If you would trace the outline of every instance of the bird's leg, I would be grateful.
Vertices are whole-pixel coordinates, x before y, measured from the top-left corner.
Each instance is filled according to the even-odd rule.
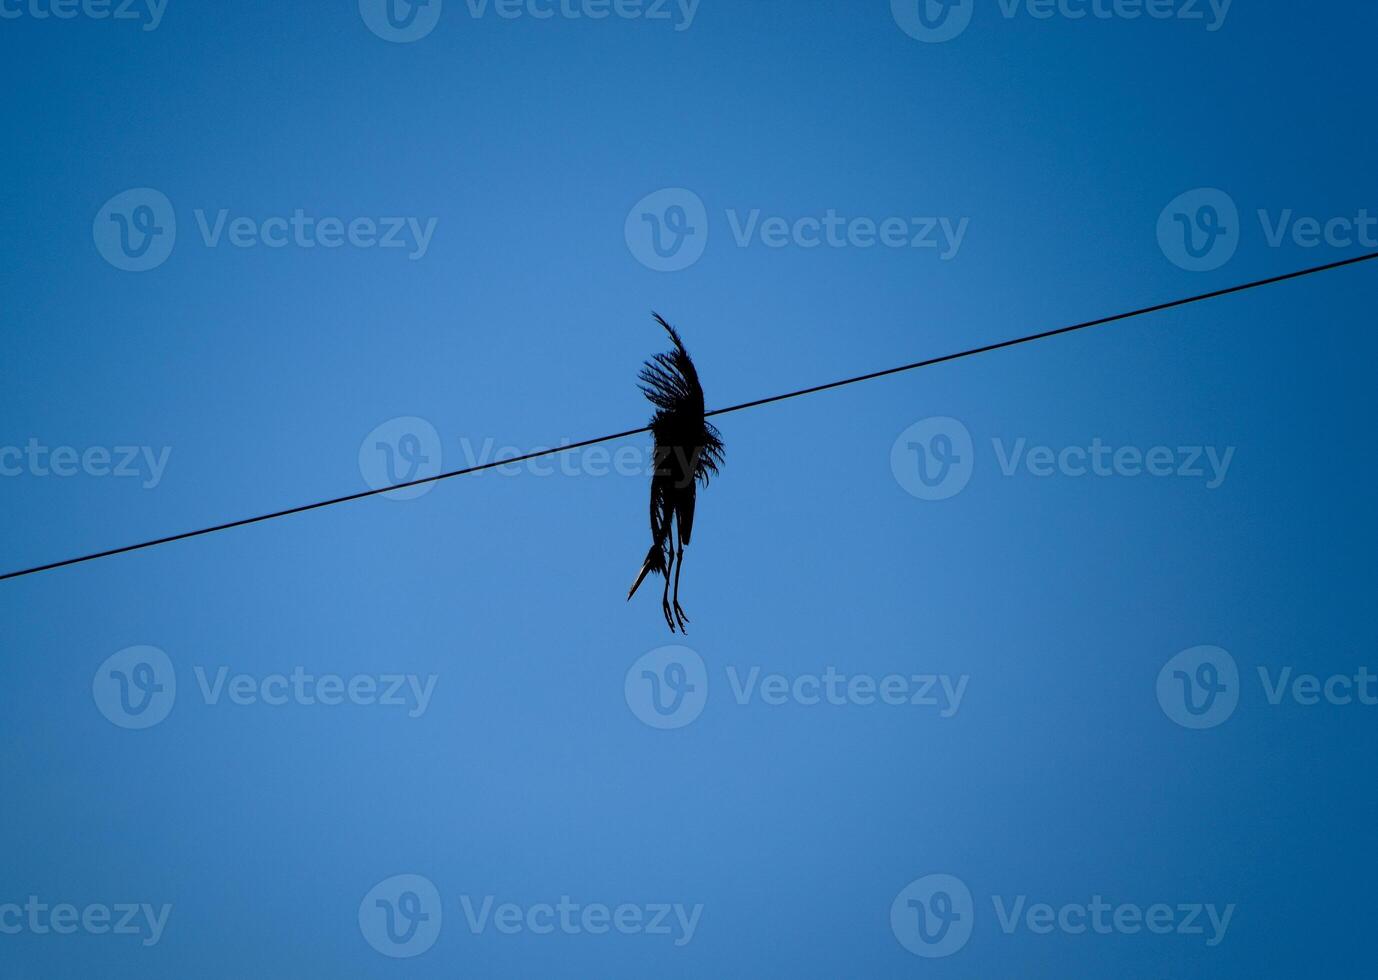
[[[668,562],[663,569],[664,580],[665,578],[662,600],[662,609],[664,617],[672,632],[676,632],[676,625],[672,613],[669,596],[670,590],[670,568]]]
[[[684,547],[681,541],[679,545],[675,570],[673,609],[678,620],[681,632],[687,633],[686,624],[689,620],[679,603],[678,596],[679,582],[684,556]]]

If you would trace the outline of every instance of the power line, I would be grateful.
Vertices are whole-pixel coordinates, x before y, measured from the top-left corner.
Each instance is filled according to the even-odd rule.
[[[706,413],[709,417],[725,414],[888,376],[1016,346],[1159,312],[1187,306],[1208,300],[1248,291],[1377,259],[1378,251],[1347,259],[1159,304],[941,356],[770,397],[759,399]]]
[[[118,555],[311,511],[498,467],[515,464],[557,453],[586,447],[650,431],[648,425],[640,428],[530,453],[522,456],[491,462],[377,489],[372,489],[208,527],[68,559],[0,575],[0,581],[16,578],[77,564]]]
[[[1265,287],[1378,259],[1378,251],[1355,257],[1242,284],[940,356],[710,411],[708,417],[719,416],[1012,347]],[[372,489],[221,524],[54,562],[0,575],[0,581],[8,580],[303,513],[353,501],[588,447],[648,432],[649,425],[620,432],[405,482],[379,489]]]

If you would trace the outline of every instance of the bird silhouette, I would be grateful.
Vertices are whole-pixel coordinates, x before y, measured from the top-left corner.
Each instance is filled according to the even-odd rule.
[[[688,619],[679,603],[678,592],[685,548],[690,544],[694,520],[697,483],[706,486],[724,461],[724,446],[718,430],[706,421],[704,395],[696,368],[677,331],[659,313],[653,317],[667,332],[675,348],[646,361],[639,375],[641,390],[656,409],[649,425],[654,439],[653,469],[649,509],[652,543],[638,575],[627,596],[629,601],[649,574],[656,573],[665,578],[661,611],[672,632],[685,632]],[[673,598],[670,577],[672,563],[674,567]]]

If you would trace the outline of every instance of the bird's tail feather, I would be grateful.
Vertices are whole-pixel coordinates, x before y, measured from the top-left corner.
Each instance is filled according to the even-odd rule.
[[[653,545],[647,555],[636,579],[629,591],[627,597],[629,602],[649,573],[653,571],[664,572],[664,561],[662,548],[658,545]]]

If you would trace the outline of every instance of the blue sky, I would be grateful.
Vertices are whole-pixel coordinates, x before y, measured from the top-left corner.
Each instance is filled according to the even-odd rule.
[[[670,637],[653,594],[622,601],[647,545],[644,437],[554,463],[448,481],[413,499],[375,499],[2,584],[0,976],[246,976],[1350,976],[1372,971],[1373,713],[1362,672],[1378,673],[1373,616],[1372,265],[1246,295],[721,418],[728,464],[701,500],[681,593],[691,632]],[[1378,197],[1368,64],[1378,16],[1370,5],[982,2],[918,3],[505,3],[208,5],[100,5],[0,0],[3,351],[0,392],[0,568],[12,569],[365,489],[398,468],[456,466],[643,425],[637,366],[664,346],[652,309],[681,328],[715,407],[1371,251]]]

